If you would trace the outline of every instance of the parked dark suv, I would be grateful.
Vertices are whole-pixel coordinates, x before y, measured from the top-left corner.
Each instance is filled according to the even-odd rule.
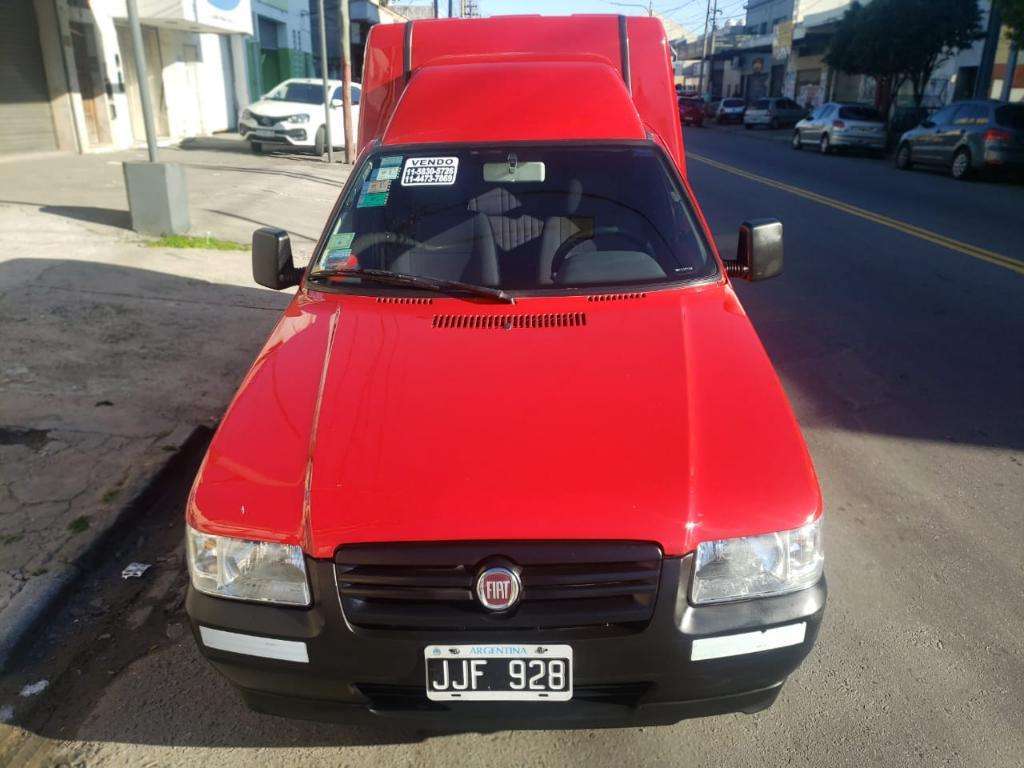
[[[956,102],[938,111],[915,128],[903,134],[899,143],[895,161],[898,168],[907,170],[916,164],[946,167],[954,178],[963,179],[983,170],[1024,170],[1024,104],[1009,104],[1004,102],[984,100]]]

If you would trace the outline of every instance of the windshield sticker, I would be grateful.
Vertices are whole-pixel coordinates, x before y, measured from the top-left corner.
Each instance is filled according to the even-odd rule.
[[[352,253],[351,249],[343,249],[329,250],[324,263],[325,269],[333,269],[356,268],[359,266],[358,260]]]
[[[389,192],[391,185],[391,180],[378,180],[370,182],[367,192],[370,194],[383,193]]]
[[[459,161],[459,157],[424,157],[422,158],[409,158],[405,163],[401,179],[401,186],[453,186],[456,180]]]
[[[399,165],[385,167],[383,166],[376,170],[375,175],[375,180],[393,180],[398,178],[401,169]]]
[[[350,248],[354,238],[354,232],[343,232],[334,234],[330,237],[327,246],[328,251],[332,251],[342,249],[346,249]]]
[[[390,167],[399,167],[402,163],[403,156],[399,155],[400,156],[386,156],[381,159],[380,168]]]
[[[357,208],[381,207],[386,205],[389,195],[388,189],[382,189],[378,186],[379,182],[370,182],[368,181],[363,183],[359,199],[357,203]],[[389,188],[391,182],[386,182]]]

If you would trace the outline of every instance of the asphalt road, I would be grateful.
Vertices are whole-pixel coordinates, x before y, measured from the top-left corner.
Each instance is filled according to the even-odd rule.
[[[693,721],[670,727],[597,731],[430,735],[392,725],[362,730],[281,720],[247,713],[229,687],[205,666],[181,630],[180,577],[171,544],[180,532],[166,526],[138,544],[149,556],[166,558],[150,585],[112,596],[83,594],[71,609],[87,625],[89,601],[106,600],[121,610],[102,612],[115,625],[102,634],[49,636],[30,663],[45,671],[46,643],[57,641],[73,662],[49,701],[18,727],[6,728],[0,751],[12,765],[161,765],[466,765],[877,766],[1021,766],[1024,758],[1024,273],[989,258],[1024,259],[1020,220],[1024,207],[1024,187],[984,182],[961,184],[933,172],[900,173],[881,160],[799,153],[768,136],[712,128],[687,132],[692,182],[723,251],[734,249],[736,227],[745,218],[776,216],[785,224],[786,270],[776,281],[740,286],[741,298],[779,371],[806,435],[825,492],[830,603],[817,648],[770,711]],[[724,382],[744,408],[742,380]],[[737,453],[737,466],[758,458]]]

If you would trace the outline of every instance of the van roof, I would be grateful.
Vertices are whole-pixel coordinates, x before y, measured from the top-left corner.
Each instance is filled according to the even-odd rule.
[[[473,19],[418,20],[399,25],[375,25],[371,30],[365,53],[359,136],[360,150],[376,140],[387,144],[504,141],[623,139],[652,138],[663,146],[682,173],[684,168],[682,140],[669,46],[662,24],[657,18],[607,15],[578,15],[565,17],[514,16]]]
[[[408,85],[382,137],[382,144],[537,141],[556,140],[645,139],[646,133],[636,108],[620,76],[607,64],[596,62],[567,61],[556,62],[482,63],[432,66],[417,72]],[[558,94],[557,104],[552,104],[552,94]]]

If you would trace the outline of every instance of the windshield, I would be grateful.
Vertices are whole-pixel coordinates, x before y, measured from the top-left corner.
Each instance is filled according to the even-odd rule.
[[[356,172],[362,181],[351,186],[314,269],[374,269],[514,290],[644,284],[695,279],[715,274],[715,263],[696,231],[689,203],[662,156],[652,145],[449,148],[382,151],[370,157]],[[359,281],[348,276],[341,283]]]
[[[725,107],[742,107],[745,103],[739,99],[726,99],[722,102]]]
[[[757,110],[765,110],[769,109],[770,105],[769,101],[765,99],[753,101],[751,108]]]
[[[316,83],[293,82],[282,84],[265,97],[270,100],[307,103],[308,104],[322,104],[324,100],[322,84]]]

